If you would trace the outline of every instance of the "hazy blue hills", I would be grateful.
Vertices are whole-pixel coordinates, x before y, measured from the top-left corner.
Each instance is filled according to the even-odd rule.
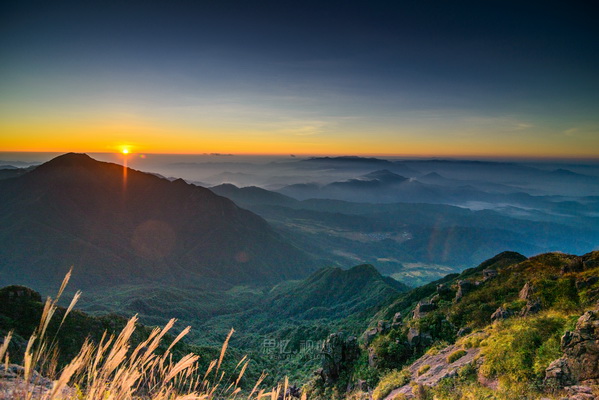
[[[590,197],[583,201],[557,201],[541,196],[532,196],[525,193],[513,194],[511,198],[534,205],[538,208],[503,205],[494,209],[475,210],[443,204],[409,203],[393,203],[381,204],[324,199],[312,199],[299,201],[279,193],[253,187],[239,188],[232,185],[221,185],[211,189],[264,217],[280,232],[299,246],[317,257],[330,260],[343,267],[363,263],[373,264],[380,270],[412,285],[420,284],[477,264],[479,260],[491,257],[507,248],[529,255],[555,250],[565,250],[572,253],[583,253],[593,250],[599,237],[597,217],[592,217],[593,210],[597,210],[597,203]],[[378,170],[370,176],[397,179],[391,171]],[[373,197],[380,190],[372,189]]]
[[[297,200],[279,193],[267,190],[259,187],[253,186],[240,188],[232,184],[222,184],[210,188],[210,190],[217,194],[228,198],[232,200],[237,204],[244,206],[261,204],[262,205],[276,205],[289,206],[298,203]]]
[[[0,181],[0,283],[22,283],[38,287],[46,282],[58,282],[72,264],[75,268],[74,280],[77,286],[106,285],[153,281],[177,283],[211,279],[215,281],[265,283],[306,276],[314,264],[307,255],[287,242],[271,229],[266,221],[249,211],[240,208],[231,201],[204,188],[188,184],[181,180],[171,181],[114,164],[99,162],[83,154],[66,154],[50,161],[21,176]]]

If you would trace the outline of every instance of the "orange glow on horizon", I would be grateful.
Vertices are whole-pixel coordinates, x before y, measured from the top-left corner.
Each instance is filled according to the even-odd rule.
[[[514,137],[502,139],[470,137],[460,138],[444,137],[428,138],[424,135],[415,137],[390,134],[380,137],[349,134],[314,137],[308,136],[291,136],[251,132],[201,131],[195,132],[183,131],[169,135],[157,128],[143,132],[128,129],[127,137],[123,138],[122,129],[117,132],[96,132],[92,135],[82,137],[80,129],[54,129],[50,126],[33,133],[28,129],[11,129],[12,135],[0,123],[0,149],[4,152],[51,152],[118,153],[127,158],[137,153],[141,159],[144,154],[167,154],[198,155],[215,153],[240,155],[307,156],[333,156],[352,155],[378,157],[409,157],[490,158],[497,157],[520,158],[597,158],[595,138],[582,138],[578,140],[541,141],[534,138]]]

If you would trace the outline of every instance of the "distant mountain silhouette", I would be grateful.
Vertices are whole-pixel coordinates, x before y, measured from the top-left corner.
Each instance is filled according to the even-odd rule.
[[[312,184],[299,184],[286,186],[277,191],[281,193],[302,200],[313,198],[342,200],[349,201],[381,203],[408,202],[438,202],[442,197],[439,187],[424,184],[397,174],[387,169],[374,171],[350,180],[334,182],[323,186]]]
[[[366,180],[377,180],[384,183],[398,183],[405,182],[408,178],[401,176],[386,169],[382,170],[378,170],[367,174],[361,177]]]
[[[290,206],[295,205],[298,201],[290,197],[271,191],[254,186],[240,188],[232,184],[222,184],[210,188],[210,190],[219,195],[230,199],[242,206],[247,206],[259,204],[262,205],[271,205]]]
[[[188,284],[198,280],[219,280],[229,282],[264,283],[305,276],[310,272],[312,261],[303,253],[276,234],[263,219],[204,188],[188,184],[180,179],[171,181],[114,164],[97,161],[84,154],[69,153],[56,158],[19,177],[0,181],[0,283],[22,283],[39,287],[60,281],[70,266],[74,265],[74,278],[79,286],[159,281]]]
[[[389,171],[411,177],[422,174],[418,171],[413,169],[401,162],[394,162],[384,159],[353,156],[343,156],[339,157],[316,157],[302,160],[297,164],[301,168],[337,170],[358,170],[378,169],[383,168]]]

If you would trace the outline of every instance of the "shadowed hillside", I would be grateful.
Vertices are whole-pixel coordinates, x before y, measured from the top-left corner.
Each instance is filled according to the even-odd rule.
[[[71,265],[75,266],[74,282],[79,287],[149,281],[176,282],[212,279],[216,281],[265,283],[306,276],[313,264],[308,257],[276,234],[263,219],[206,189],[177,180],[173,182],[114,164],[99,162],[86,155],[70,153],[56,158],[19,177],[0,181],[0,284],[21,283],[42,288],[45,282],[57,282]]]

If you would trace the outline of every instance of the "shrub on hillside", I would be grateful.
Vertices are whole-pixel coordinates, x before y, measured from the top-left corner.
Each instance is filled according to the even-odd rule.
[[[540,381],[543,377],[545,369],[551,361],[559,356],[559,341],[564,332],[572,327],[572,318],[562,312],[544,312],[531,318],[514,318],[502,321],[490,328],[490,335],[483,343],[483,349],[484,361],[480,369],[483,375],[489,378],[498,377],[504,387],[518,383],[532,381]]]
[[[373,392],[373,400],[382,400],[387,396],[395,389],[405,385],[411,381],[411,375],[408,369],[404,369],[400,371],[396,370],[392,371],[385,375],[380,379],[379,383]]]
[[[464,350],[460,349],[453,352],[447,356],[446,361],[450,364],[456,361],[466,355],[468,353]]]
[[[417,375],[420,376],[424,374],[430,370],[431,366],[429,364],[425,364],[420,367],[417,372]]]

